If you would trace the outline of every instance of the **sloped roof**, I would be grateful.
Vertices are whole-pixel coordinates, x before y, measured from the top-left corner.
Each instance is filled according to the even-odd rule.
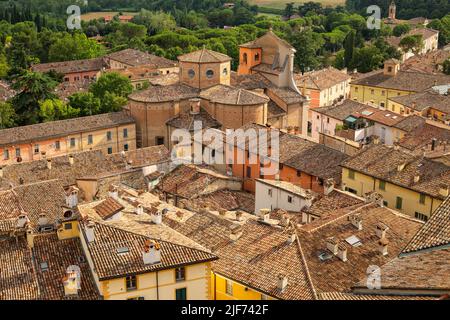
[[[350,80],[351,76],[339,70],[332,67],[310,72],[303,74],[295,74],[295,80],[296,84],[299,88],[303,88],[306,84],[307,89],[323,90],[328,89],[341,83]]]
[[[145,90],[138,91],[131,94],[127,97],[131,100],[139,102],[154,103],[165,102],[177,100],[182,100],[199,97],[199,90],[186,85],[177,83],[178,84],[174,84],[165,86],[152,86]]]
[[[99,58],[87,59],[67,61],[61,62],[54,62],[41,64],[37,64],[32,66],[33,71],[40,72],[44,73],[49,71],[54,70],[60,73],[65,74],[81,72],[96,71],[101,71],[104,66],[103,58]]]
[[[133,49],[127,49],[112,53],[104,57],[115,60],[128,65],[136,67],[137,66],[146,66],[150,65],[156,68],[168,68],[177,66],[177,62],[145,52]]]
[[[271,100],[264,95],[255,93],[254,92],[225,85],[217,85],[210,88],[201,91],[200,96],[201,98],[209,100],[213,102],[218,103],[232,105],[255,105],[267,103]]]
[[[179,56],[178,59],[181,62],[204,63],[218,63],[231,61],[232,59],[228,56],[224,54],[203,48],[203,49]]]

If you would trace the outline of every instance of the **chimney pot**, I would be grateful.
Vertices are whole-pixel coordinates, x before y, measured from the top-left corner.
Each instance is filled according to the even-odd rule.
[[[442,196],[447,197],[449,194],[449,185],[445,184],[441,184],[440,186],[439,193]]]
[[[236,221],[242,221],[243,213],[242,211],[236,211],[235,215],[236,217]]]
[[[289,234],[288,240],[288,244],[291,244],[295,242],[296,240],[296,234],[297,233],[293,232]]]
[[[348,261],[347,260],[347,249],[344,243],[339,243],[338,247],[338,251],[337,255],[340,260],[344,262]]]
[[[360,216],[356,215],[352,215],[348,217],[354,227],[356,227],[358,231],[362,230],[363,226],[362,225],[362,218]]]
[[[286,276],[282,274],[278,275],[278,289],[282,292],[284,292],[288,284],[288,280],[287,276]]]
[[[69,155],[69,164],[72,165],[74,164],[74,156],[73,155]]]
[[[326,245],[327,249],[333,253],[335,256],[338,252],[338,242],[335,237],[331,237],[326,240]]]
[[[94,222],[89,220],[86,225],[86,227],[85,231],[86,237],[88,242],[91,243],[95,241],[95,224]]]
[[[382,222],[378,222],[376,226],[376,234],[379,239],[384,239],[386,236],[386,234],[389,229],[389,227],[383,223]]]
[[[144,264],[148,265],[149,264],[156,264],[161,262],[161,254],[160,245],[157,241],[153,240],[146,240],[145,245],[144,243],[143,258]]]
[[[380,253],[384,256],[388,255],[388,247],[389,241],[387,239],[383,238],[378,241],[379,249]]]

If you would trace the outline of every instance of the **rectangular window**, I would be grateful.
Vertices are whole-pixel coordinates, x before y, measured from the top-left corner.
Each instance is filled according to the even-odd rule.
[[[40,148],[39,144],[35,144],[34,149],[34,154],[38,154],[40,152]]]
[[[156,145],[163,145],[164,143],[164,137],[156,137],[155,139]]]
[[[358,92],[358,87],[355,87],[355,92]]]
[[[415,218],[425,222],[429,221],[428,220],[428,216],[425,215],[421,213],[417,212],[415,212]]]
[[[232,297],[233,293],[233,283],[231,281],[227,280],[226,281],[226,294],[231,295]]]
[[[214,148],[211,153],[211,157],[214,158],[215,158],[216,152],[216,151]]]
[[[181,289],[176,289],[176,300],[187,300],[186,295],[186,288],[179,288]]]
[[[400,197],[396,197],[396,209],[397,209],[401,210],[402,208],[402,198]]]
[[[15,151],[16,157],[21,157],[21,149],[20,148],[16,148]]]
[[[70,146],[71,148],[75,147],[76,140],[74,139],[76,138],[70,138]]]
[[[355,172],[353,170],[349,169],[348,172],[348,178],[354,180],[355,178]]]
[[[55,141],[55,148],[56,150],[60,150],[60,141]]]
[[[272,189],[268,189],[268,194],[271,198],[272,196]]]
[[[107,152],[108,154],[112,154],[113,152],[113,151],[112,147],[108,147]]]
[[[386,190],[385,187],[385,181],[379,181],[379,189],[385,191]]]
[[[247,166],[246,170],[246,174],[247,178],[251,178],[251,167],[249,166]]]
[[[293,199],[292,196],[289,196],[287,197],[288,203],[292,203]]]
[[[186,280],[185,279],[185,269],[184,267],[180,267],[175,269],[175,277],[177,282],[182,281]]]
[[[279,166],[279,170],[282,170],[283,168],[283,164],[280,163]]]
[[[94,144],[93,143],[93,136],[92,135],[88,135],[88,145]]]
[[[72,228],[72,223],[65,223],[64,225],[64,229],[67,230],[71,230]]]
[[[301,172],[302,171],[298,170],[296,172],[297,177],[301,177]]]
[[[425,194],[420,194],[420,196],[419,200],[420,204],[425,204],[426,196]]]
[[[345,191],[352,193],[356,195],[357,193],[358,192],[354,189],[347,187],[345,187]]]
[[[4,160],[8,160],[9,158],[9,150],[8,149],[4,149],[4,153],[3,151],[4,156]]]
[[[112,139],[112,135],[111,131],[108,131],[107,134],[107,141],[111,141]]]
[[[125,144],[124,147],[124,151],[128,151],[129,149],[129,148],[128,144]]]
[[[128,130],[129,129],[125,128],[123,130],[123,137],[126,138],[128,137]]]
[[[136,290],[137,288],[137,278],[134,274],[133,276],[127,276],[126,279],[126,290],[129,291]]]

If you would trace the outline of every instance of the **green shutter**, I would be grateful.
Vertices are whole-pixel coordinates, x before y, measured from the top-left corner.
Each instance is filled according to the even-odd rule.
[[[396,209],[402,209],[402,199],[401,197],[397,197],[396,200]]]
[[[180,289],[176,289],[176,300],[186,300],[186,288],[182,288]]]

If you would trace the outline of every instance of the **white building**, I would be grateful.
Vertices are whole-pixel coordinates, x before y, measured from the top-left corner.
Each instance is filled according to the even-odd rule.
[[[311,206],[313,198],[313,194],[311,192],[289,182],[276,180],[270,180],[256,179],[255,206],[255,215],[262,209],[282,209],[287,211],[300,212],[305,207]]]

